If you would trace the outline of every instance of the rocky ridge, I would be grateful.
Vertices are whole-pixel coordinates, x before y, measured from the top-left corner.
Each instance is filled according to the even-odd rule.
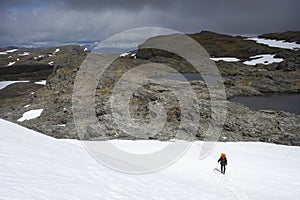
[[[263,34],[258,37],[262,38],[278,40],[282,40],[290,42],[295,42],[299,44],[300,44],[300,40],[299,31],[285,31],[287,32],[275,33],[271,33]]]
[[[123,74],[137,66],[149,63],[163,63],[183,73],[196,71],[192,66],[177,55],[159,50],[153,49],[144,50],[139,48],[135,58],[122,57],[116,60],[105,73],[99,83],[95,95],[96,106],[95,104],[96,115],[99,123],[95,124],[89,124],[86,139],[99,140],[119,138],[124,139],[149,139],[168,140],[174,138],[193,140],[208,138],[206,131],[211,119],[210,100],[207,88],[203,80],[191,81],[191,86],[197,95],[200,117],[197,134],[191,136],[188,130],[178,130],[181,115],[180,108],[173,93],[163,85],[151,82],[141,86],[131,97],[130,105],[132,117],[139,123],[149,123],[149,103],[159,103],[163,104],[167,112],[166,124],[163,130],[156,134],[142,135],[129,133],[119,128],[114,122],[110,107],[110,99],[114,84]],[[220,61],[216,62],[224,81],[227,97],[260,95],[268,93],[299,93],[300,89],[299,51],[286,50],[273,48],[250,41],[238,36],[234,37],[208,32],[202,32],[191,36],[204,46],[207,51],[214,57],[233,56],[240,58],[241,62],[229,62]],[[80,46],[69,46],[65,56],[57,54],[52,73],[48,77],[46,86],[38,86],[32,83],[17,83],[0,90],[1,97],[0,117],[15,122],[25,111],[33,109],[44,108],[42,115],[38,118],[21,122],[22,125],[57,138],[78,138],[73,119],[72,106],[72,94],[75,77],[78,70],[87,53]],[[220,138],[221,141],[260,141],[291,145],[300,145],[300,116],[291,113],[266,110],[252,110],[238,103],[226,101],[227,115]],[[252,55],[267,53],[273,54],[286,59],[282,62],[265,65],[249,66],[241,63]],[[185,83],[175,80],[167,80],[175,85],[180,85]],[[7,94],[15,94],[16,89],[24,92],[13,97]],[[35,91],[35,95],[28,95],[31,91]],[[54,52],[56,48],[44,51]],[[138,79],[131,79],[133,84]],[[29,107],[23,108],[29,103]],[[26,88],[31,88],[29,92]]]

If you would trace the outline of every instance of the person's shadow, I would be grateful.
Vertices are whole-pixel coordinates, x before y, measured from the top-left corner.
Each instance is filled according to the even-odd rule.
[[[221,173],[220,169],[216,168],[214,168],[213,171],[216,172],[220,172]]]

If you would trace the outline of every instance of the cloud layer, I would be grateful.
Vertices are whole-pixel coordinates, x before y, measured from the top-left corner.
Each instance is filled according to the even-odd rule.
[[[0,6],[0,15],[1,19],[0,32],[0,42],[13,42],[11,43],[28,42],[53,41],[60,42],[91,40],[101,40],[113,34],[132,28],[151,26],[163,27],[172,29],[183,32],[197,32],[203,30],[209,30],[217,32],[236,34],[256,34],[268,32],[275,32],[300,29],[299,14],[300,1],[296,0],[260,0],[247,1],[233,0],[219,1],[213,0],[209,1],[189,0],[184,1],[174,0],[156,0],[150,1],[138,0],[116,0],[112,1],[104,0],[64,0],[60,1],[56,0],[46,0],[42,1],[34,0],[25,1],[19,0],[2,0]]]

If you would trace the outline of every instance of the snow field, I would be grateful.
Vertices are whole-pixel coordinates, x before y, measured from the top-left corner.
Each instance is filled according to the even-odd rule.
[[[173,199],[177,200],[188,199],[206,199],[213,200],[226,199],[230,200],[239,199],[271,200],[276,199],[295,199],[300,196],[299,186],[300,182],[299,164],[300,148],[272,144],[239,142],[235,143],[218,143],[209,156],[202,160],[198,159],[201,146],[204,142],[193,142],[186,154],[171,166],[155,173],[139,175],[124,174],[110,169],[93,159],[83,147],[81,142],[76,140],[60,140],[49,137],[4,120],[0,119],[1,132],[0,137],[0,199],[88,199],[148,199],[162,200]],[[138,153],[141,147],[149,150],[141,152],[150,152],[158,148],[162,148],[169,142],[145,141],[113,140],[113,145],[120,146],[125,150]],[[217,171],[217,160],[221,152],[225,152],[229,160],[225,177]]]

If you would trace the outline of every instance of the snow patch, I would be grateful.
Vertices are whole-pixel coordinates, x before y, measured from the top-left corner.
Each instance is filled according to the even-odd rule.
[[[130,55],[131,58],[136,59],[137,58],[136,53],[134,53]]]
[[[84,48],[84,52],[89,50],[88,49],[88,48]]]
[[[34,82],[35,84],[46,85],[46,80],[42,80],[40,81]]]
[[[60,124],[56,126],[62,127],[65,127],[67,125],[65,124]]]
[[[48,63],[48,65],[53,66],[54,65],[54,61],[52,61]]]
[[[29,105],[25,105],[24,108],[28,108],[31,104],[27,104]]]
[[[279,58],[274,58],[275,55],[267,54],[261,54],[263,55],[258,55],[250,57],[251,60],[243,62],[244,64],[249,65],[253,65],[253,66],[257,64],[261,64],[268,65],[274,63],[278,63],[283,61],[285,59]]]
[[[30,52],[25,52],[21,54],[17,54],[20,56],[25,56],[30,55]]]
[[[8,53],[12,53],[18,51],[18,49],[13,49],[5,51]]]
[[[9,85],[16,83],[23,82],[23,83],[26,82],[30,82],[28,81],[0,81],[0,90],[8,86]]]
[[[43,111],[43,109],[38,109],[34,110],[31,110],[24,113],[23,112],[23,116],[16,121],[22,122],[26,120],[29,120],[34,119],[40,116]]]
[[[60,50],[58,47],[53,53],[54,54],[58,53]]]
[[[119,57],[125,57],[131,53],[127,52],[126,53],[122,53]]]
[[[11,62],[9,62],[7,66],[11,66],[15,64],[17,62],[15,61]]]
[[[232,62],[236,62],[240,61],[240,59],[233,57],[220,57],[216,58],[209,58],[214,61],[219,61]]]
[[[262,38],[258,38],[254,37],[255,38],[248,38],[245,40],[252,40],[257,42],[255,43],[263,44],[267,45],[271,47],[276,47],[280,48],[289,49],[293,50],[300,49],[300,44],[298,44],[295,42],[288,42],[281,40],[275,40]]]
[[[18,49],[10,49],[12,50],[7,50],[4,52],[0,52],[0,55],[5,55],[9,53],[12,53],[18,51]]]
[[[8,56],[9,59],[13,57],[12,56]]]

